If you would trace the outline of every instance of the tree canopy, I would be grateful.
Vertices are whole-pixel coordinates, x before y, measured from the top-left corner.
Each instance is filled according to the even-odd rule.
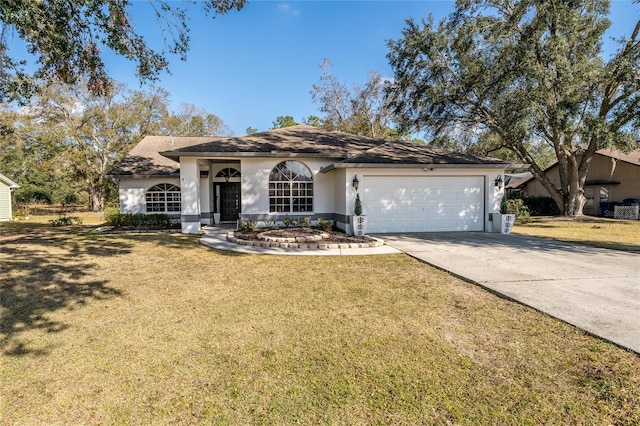
[[[284,128],[294,126],[300,124],[291,116],[278,116],[272,123],[272,129]]]
[[[431,17],[419,24],[410,19],[399,40],[389,42],[389,60],[396,76],[386,94],[403,130],[428,130],[433,137],[446,137],[476,143],[490,141],[515,153],[520,161],[527,163],[566,216],[582,214],[586,173],[594,153],[601,148],[633,149],[638,147],[640,120],[640,20],[630,29],[627,37],[619,41],[619,50],[610,58],[603,58],[602,39],[610,23],[608,19],[609,2],[600,0],[468,0],[457,2],[455,12],[436,24]],[[559,165],[560,179],[559,185],[551,181],[534,153],[541,143],[551,148]]]
[[[320,105],[320,111],[326,115],[319,120],[322,127],[331,130],[337,130],[349,133],[381,139],[390,138],[396,138],[400,136],[395,129],[392,113],[386,101],[383,90],[388,83],[378,72],[370,72],[368,79],[364,86],[355,86],[351,89],[341,82],[331,73],[329,61],[325,59],[320,66],[321,72],[319,82],[313,86],[311,93],[314,101]]]
[[[105,175],[146,134],[186,136],[227,135],[231,132],[221,119],[215,115],[189,104],[184,104],[175,112],[169,112],[167,91],[157,88],[147,91],[134,91],[115,83],[107,95],[97,97],[92,95],[84,84],[71,85],[54,84],[42,89],[22,108],[10,108],[6,103],[0,111],[0,172],[12,176],[22,187],[17,191],[32,194],[46,194],[46,199],[59,203],[73,196],[96,212],[102,210],[106,202],[114,199],[117,192],[113,182]]]
[[[148,18],[156,21],[164,38],[164,46],[160,51],[153,49],[135,27],[131,15],[132,0],[85,0],[81,2],[62,0],[37,1],[3,0],[0,4],[0,101],[19,99],[30,96],[37,87],[32,78],[42,81],[74,84],[80,79],[86,80],[89,91],[95,95],[106,94],[112,85],[103,60],[103,50],[107,49],[137,63],[137,74],[142,81],[155,80],[161,71],[168,68],[168,55],[177,55],[185,60],[189,47],[188,7],[194,4],[200,5],[206,14],[215,15],[242,8],[247,0],[214,0],[173,2],[169,0],[159,0],[147,3],[151,13]],[[24,43],[28,52],[36,57],[39,65],[33,76],[25,70],[25,62],[12,57],[6,39],[15,33]]]

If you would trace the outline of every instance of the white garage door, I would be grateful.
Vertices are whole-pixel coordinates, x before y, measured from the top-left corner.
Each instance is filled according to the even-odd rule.
[[[474,231],[484,231],[484,176],[436,177],[412,177],[366,176],[366,190],[362,196],[364,214],[368,217],[367,233],[400,232]]]

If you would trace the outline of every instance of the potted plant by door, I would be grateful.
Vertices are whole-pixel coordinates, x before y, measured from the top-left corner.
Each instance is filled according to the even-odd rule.
[[[511,214],[507,213],[507,207],[506,198],[501,201],[500,213],[492,213],[492,225],[494,233],[510,234],[512,230],[513,226],[515,222],[515,214]]]
[[[363,216],[361,199],[357,193],[354,208],[354,214],[351,218],[351,225],[353,234],[357,236],[362,236],[366,234],[367,217],[364,214]]]

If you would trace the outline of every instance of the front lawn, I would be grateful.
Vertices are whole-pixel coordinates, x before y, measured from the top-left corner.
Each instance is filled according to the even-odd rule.
[[[567,424],[638,424],[640,420],[640,357],[530,309],[502,299],[404,255],[325,257],[304,257],[241,255],[213,250],[199,244],[199,237],[178,234],[96,235],[87,226],[10,230],[0,223],[0,423],[7,424],[377,424]]]
[[[537,217],[530,223],[516,225],[513,229],[513,233],[532,236],[585,244],[593,246],[635,252],[640,252],[640,221],[617,220],[613,219],[590,217],[586,216],[578,219]]]

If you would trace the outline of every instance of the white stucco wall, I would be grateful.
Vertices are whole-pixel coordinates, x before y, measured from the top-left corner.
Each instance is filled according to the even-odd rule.
[[[119,194],[120,212],[133,214],[138,213],[146,213],[145,191],[155,185],[162,183],[166,183],[180,186],[180,180],[177,178],[124,178],[120,180],[119,187]]]
[[[180,157],[180,176],[181,198],[182,212],[181,217],[182,233],[198,233],[200,230],[201,219],[200,188],[200,169],[198,159],[194,157]]]
[[[332,171],[327,173],[333,175],[333,180],[334,188],[333,192],[335,213],[346,214],[346,209],[348,192],[351,185],[347,178],[347,169],[336,169]],[[353,180],[353,177],[350,179]]]
[[[319,173],[320,168],[329,165],[332,161],[304,158],[243,158],[241,165],[242,183],[241,210],[242,214],[269,214],[269,201],[268,184],[269,176],[273,168],[282,161],[289,160],[299,161],[304,164],[310,169],[313,176],[314,188],[314,214],[333,213],[335,203],[334,188],[334,175],[330,173]],[[309,213],[298,213],[303,216],[309,216]],[[297,213],[288,213],[295,216]]]
[[[200,169],[204,169],[196,158],[183,157],[181,178],[121,179],[119,188],[120,196],[120,212],[125,213],[145,213],[145,193],[148,188],[159,183],[168,183],[180,186],[182,193],[182,202],[183,232],[199,232],[200,223],[208,223],[209,213],[213,211],[214,198],[212,192],[215,182],[224,182],[224,178],[214,178],[222,168],[233,167],[241,170],[242,178],[232,178],[231,181],[240,181],[242,186],[241,211],[242,215],[269,215],[268,179],[271,170],[285,158],[243,158],[240,163],[217,163],[207,167],[210,173],[208,178],[200,178]],[[489,213],[499,212],[501,199],[504,193],[504,187],[495,187],[495,180],[498,175],[503,175],[503,170],[489,169],[449,169],[400,168],[392,169],[370,168],[335,169],[326,173],[320,173],[319,169],[333,163],[329,160],[309,158],[293,159],[301,162],[311,169],[314,181],[314,214],[335,214],[336,224],[348,232],[348,218],[353,214],[356,192],[352,185],[353,178],[357,175],[359,182],[359,192],[363,198],[367,188],[369,176],[484,176],[485,230],[492,231],[492,224],[489,220]],[[301,216],[309,216],[309,213],[300,213]]]
[[[209,177],[205,178],[201,178],[199,186],[200,190],[200,205],[202,217],[202,224],[211,224],[210,213],[212,212],[211,207],[211,189]]]

